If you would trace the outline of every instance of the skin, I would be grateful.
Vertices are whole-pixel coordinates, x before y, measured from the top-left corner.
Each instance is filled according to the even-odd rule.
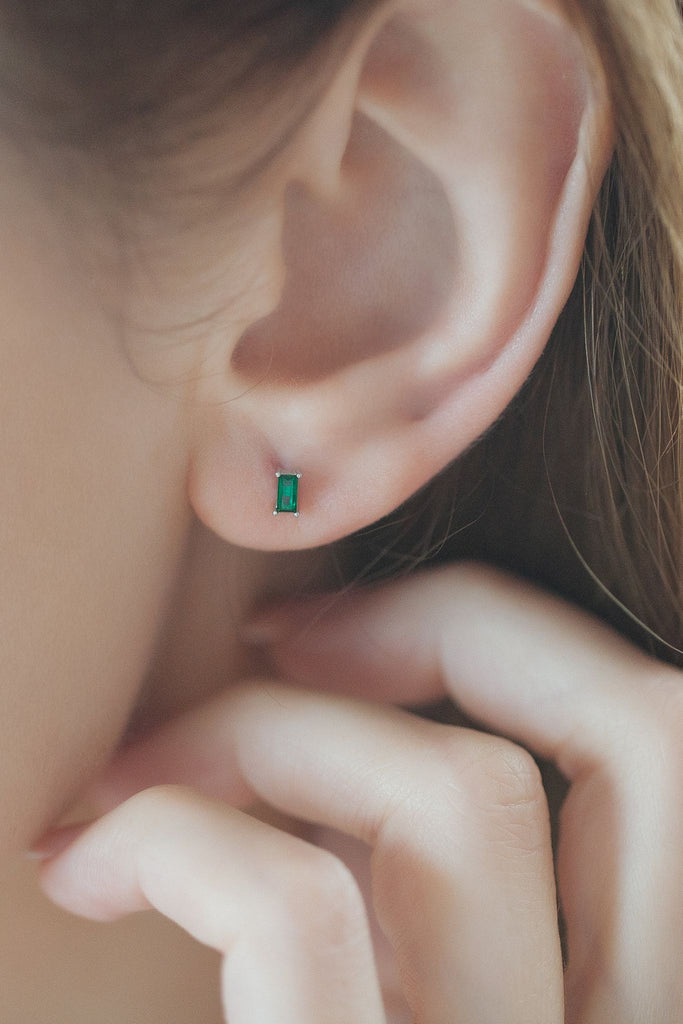
[[[304,132],[242,209],[180,234],[179,222],[137,223],[140,260],[121,266],[104,207],[95,210],[10,144],[2,147],[3,327],[0,349],[0,538],[3,665],[0,718],[0,856],[4,868],[29,845],[47,859],[38,881],[56,905],[87,919],[108,922],[149,906],[219,954],[223,1009],[231,1024],[373,1022],[400,1020],[602,1024],[607,1021],[675,1020],[680,998],[676,926],[681,837],[675,830],[680,795],[680,678],[651,663],[582,617],[480,567],[460,568],[356,597],[323,620],[321,606],[294,605],[244,626],[253,605],[333,581],[332,555],[287,550],[333,538],[388,511],[440,466],[394,463],[407,438],[442,464],[457,452],[433,449],[431,429],[444,439],[462,393],[401,392],[401,434],[379,418],[385,410],[363,400],[387,445],[376,459],[372,436],[366,446],[373,505],[340,524],[331,512],[284,524],[285,551],[266,554],[230,544],[234,518],[252,542],[262,541],[260,519],[233,514],[223,435],[212,409],[264,423],[258,387],[241,394],[223,370],[248,325],[268,319],[283,293],[283,267],[277,255],[283,190],[317,152],[344,151],[346,134]],[[493,420],[532,365],[573,280],[591,195],[583,192],[570,237],[537,313],[538,333],[522,332],[503,372],[504,390],[475,378],[475,434]],[[501,266],[500,305],[524,288],[516,319],[530,306],[542,259],[521,260],[516,245],[546,252],[545,221],[553,211],[572,148],[543,173],[542,209],[516,203]],[[554,760],[573,783],[560,865],[572,957],[565,999],[547,806],[527,748]],[[414,704],[448,694],[497,735],[429,722],[387,703]],[[366,157],[373,146],[357,132],[353,183],[374,210],[384,179]],[[462,364],[446,367],[457,382],[516,325],[495,322],[483,342],[472,325]],[[319,376],[341,361],[338,337],[328,363],[317,358],[303,392],[318,418],[331,410],[315,390]],[[538,139],[510,133],[519,161],[509,189],[540,192],[522,163]],[[326,111],[344,110],[369,41],[364,37]],[[99,819],[65,850],[73,832],[37,842],[48,826],[93,815]],[[214,309],[222,302],[213,347],[200,330],[174,328]],[[348,392],[326,390],[340,415],[325,440],[333,444],[349,420]],[[365,112],[377,116],[385,66],[382,61]],[[157,727],[163,732],[117,756],[117,749]],[[379,363],[366,391],[391,380]],[[376,466],[397,464],[397,479],[381,480]],[[576,113],[559,136],[574,141]],[[611,885],[594,890],[595,865]],[[281,408],[278,379],[268,415]],[[423,129],[419,109],[408,126]],[[600,135],[600,167],[609,148]]]
[[[430,478],[494,420],[529,373],[573,283],[594,190],[610,153],[610,119],[600,81],[581,122],[587,87],[574,34],[516,4],[461,19],[450,4],[418,2],[381,33],[392,8],[379,7],[361,28],[317,106],[270,168],[232,203],[210,190],[235,140],[203,136],[138,185],[148,200],[119,201],[106,172],[64,150],[23,149],[6,136],[0,146],[2,231],[0,391],[0,533],[3,676],[0,740],[9,767],[0,780],[0,853],[21,850],[74,802],[84,781],[105,764],[121,739],[259,666],[238,642],[237,626],[247,608],[275,592],[314,585],[329,569],[327,555],[291,554],[334,540],[387,514]],[[293,318],[309,339],[310,373],[302,372],[303,348],[284,343],[272,379],[250,376],[233,357],[252,325],[291,341]],[[275,468],[304,469],[307,507],[300,519],[253,514],[272,505]],[[342,266],[363,252],[363,275],[333,274],[345,331],[324,331],[323,315],[330,310],[329,246],[342,248]],[[416,324],[413,295],[403,283],[419,268],[439,284]],[[383,330],[390,309],[390,350],[365,326],[364,347],[344,356],[344,340],[378,315]],[[501,76],[480,73],[473,45],[481,37]],[[417,42],[413,90],[395,62]],[[554,66],[559,68],[552,122],[543,98]],[[259,108],[258,130],[276,134],[278,113]],[[508,49],[484,30],[496,12]],[[450,52],[469,85],[464,92],[444,56]],[[338,501],[339,480],[354,481],[348,500]],[[415,248],[408,244],[425,221],[430,229]],[[314,350],[328,346],[331,363],[323,364]],[[38,772],[39,780],[27,796],[24,780]],[[512,162],[500,158],[503,140]]]
[[[237,625],[257,600],[314,585],[326,575],[327,559],[317,554],[296,557],[239,550],[217,538],[198,521],[187,499],[187,473],[197,406],[192,391],[175,385],[202,362],[201,342],[160,346],[149,328],[191,312],[177,279],[209,309],[212,299],[180,262],[165,260],[157,293],[145,292],[144,303],[128,282],[124,305],[149,327],[122,338],[112,301],[122,302],[123,290],[110,270],[117,254],[103,214],[79,200],[79,189],[64,190],[62,178],[3,139],[0,148],[2,248],[0,366],[0,563],[3,569],[0,584],[0,741],[3,769],[0,775],[0,979],[4,1011],[18,1021],[50,1018],[78,1023],[92,1019],[82,976],[85,963],[101,1009],[121,1020],[185,1020],[188,1002],[207,1021],[221,1019],[212,981],[216,958],[188,940],[183,943],[163,920],[136,921],[104,934],[49,905],[37,888],[34,867],[21,856],[48,827],[90,815],[83,786],[101,770],[121,742],[260,667],[261,659],[241,643]],[[235,343],[245,319],[267,312],[278,299],[277,276],[257,278],[250,263],[242,268],[255,284],[239,305],[233,302],[228,342]],[[186,235],[183,259],[199,264],[211,238]],[[123,991],[107,964],[119,963],[129,982]]]
[[[674,1022],[683,1004],[680,974],[681,860],[683,833],[680,822],[682,693],[679,673],[652,662],[584,614],[492,569],[464,564],[349,597],[285,607],[251,624],[252,638],[271,642],[280,670],[326,694],[257,679],[176,720],[120,755],[92,795],[101,812],[115,806],[42,869],[42,886],[57,903],[100,922],[153,906],[222,954],[224,1012],[230,1021],[383,1022],[380,992],[391,1007],[389,1020],[607,1024],[609,1020]],[[256,795],[292,815],[359,840],[371,851],[368,897],[393,955],[393,973],[381,957],[377,974],[360,884],[336,856],[239,812]],[[566,915],[569,967],[563,976],[547,803],[537,767],[525,748],[554,761],[569,780],[557,862],[559,894]],[[431,700],[446,694],[496,735],[426,721],[382,702]],[[75,836],[54,836],[55,850]],[[358,851],[350,860],[362,880]]]
[[[114,325],[104,313],[82,253],[87,251],[83,237],[65,229],[63,208],[47,199],[21,159],[7,145],[3,149],[2,223],[5,258],[2,277],[1,420],[2,438],[2,622],[3,668],[1,741],[7,767],[0,786],[1,852],[22,849],[74,794],[80,773],[91,770],[111,751],[132,708],[178,576],[190,521],[184,492],[189,412],[177,395],[155,393],[134,373]],[[24,780],[38,771],[40,782],[28,792]],[[49,714],[44,713],[46,685],[50,693]]]

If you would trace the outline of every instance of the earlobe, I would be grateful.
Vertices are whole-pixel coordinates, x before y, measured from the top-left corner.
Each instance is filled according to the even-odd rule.
[[[285,287],[277,310],[249,327],[226,358],[227,372],[213,375],[201,413],[189,494],[200,517],[223,537],[241,545],[267,549],[308,547],[334,540],[387,514],[454,458],[496,419],[523,383],[542,350],[575,280],[593,202],[612,150],[610,110],[602,73],[574,26],[556,10],[500,0],[453,4],[446,0],[410,0],[390,7],[364,32],[305,127],[282,182]],[[301,473],[301,516],[272,516],[276,472]]]

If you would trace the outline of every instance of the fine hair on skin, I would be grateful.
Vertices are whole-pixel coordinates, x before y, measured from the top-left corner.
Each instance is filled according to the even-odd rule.
[[[616,122],[615,153],[596,202],[576,284],[535,371],[505,413],[474,446],[394,515],[340,545],[340,559],[350,580],[377,578],[406,571],[419,562],[464,556],[488,559],[578,601],[664,660],[683,665],[683,390],[683,23],[680,4],[668,0],[575,0],[569,8],[579,27],[592,38],[608,71]],[[203,134],[209,137],[225,113],[227,95],[236,133],[265,96],[286,97],[276,134],[236,148],[226,165],[225,180],[210,187],[235,199],[294,132],[332,72],[353,24],[375,6],[370,0],[243,0],[239,4],[218,0],[4,0],[0,5],[4,45],[0,86],[5,97],[1,126],[42,155],[58,153],[103,168],[120,203],[139,206],[157,194],[166,169]]]

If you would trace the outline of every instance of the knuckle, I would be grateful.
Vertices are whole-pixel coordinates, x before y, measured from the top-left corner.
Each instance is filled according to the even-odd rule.
[[[510,741],[500,738],[475,734],[465,750],[459,750],[452,762],[451,772],[452,788],[460,804],[460,813],[481,821],[489,839],[524,853],[534,853],[545,846],[548,836],[549,811],[540,771],[534,759],[527,751]]]
[[[379,832],[384,866],[407,857],[414,858],[416,848],[424,849],[448,837],[451,842],[454,836],[472,834],[472,826],[490,842],[499,843],[519,853],[535,853],[548,847],[550,833],[548,805],[540,770],[534,759],[526,750],[509,740],[471,730],[455,729],[445,725],[436,733],[421,763],[425,771],[418,771],[412,784],[390,802]]]
[[[365,924],[365,907],[359,887],[352,873],[342,861],[327,851],[312,846],[301,851],[296,858],[289,859],[281,881],[275,913],[289,923],[295,920],[303,922],[308,933],[315,935],[315,940],[323,946],[338,946],[358,934],[358,929]]]
[[[130,797],[113,812],[137,832],[148,836],[153,834],[157,839],[164,841],[173,835],[181,821],[184,828],[192,828],[193,824],[201,815],[204,807],[209,801],[190,786],[175,784],[159,784],[139,791]]]
[[[375,910],[381,920],[399,923],[411,919],[421,898],[428,899],[438,873],[469,875],[479,856],[492,856],[498,865],[530,864],[528,869],[536,871],[539,858],[546,858],[550,849],[549,810],[540,770],[530,753],[510,741],[482,733],[443,726],[436,732],[415,773],[417,783],[407,788],[402,800],[393,800],[381,827],[373,857],[373,895]]]

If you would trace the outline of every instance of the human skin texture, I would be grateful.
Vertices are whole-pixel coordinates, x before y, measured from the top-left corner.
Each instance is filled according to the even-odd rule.
[[[3,271],[0,275],[0,524],[2,677],[0,688],[0,858],[30,847],[47,859],[38,880],[56,906],[99,922],[151,907],[216,952],[222,963],[222,1012],[234,1024],[380,1022],[387,1006],[396,1020],[591,1024],[674,1020],[678,1008],[676,926],[680,855],[680,680],[586,618],[480,566],[458,567],[338,602],[293,604],[247,625],[253,604],[335,583],[333,542],[393,511],[496,421],[530,374],[575,282],[591,210],[613,147],[610,99],[597,57],[556,3],[409,1],[379,6],[360,27],[290,143],[237,200],[221,191],[235,138],[203,136],[160,170],[154,189],[121,199],[106,174],[67,152],[41,159],[3,139],[0,158]],[[572,958],[565,994],[547,805],[530,751],[552,759],[571,781],[559,869]],[[436,724],[393,706],[450,696],[488,731]],[[272,515],[276,471],[300,472],[300,516]],[[96,817],[86,831],[37,840],[50,825]],[[340,839],[373,851],[355,873],[339,850]],[[256,128],[277,126],[265,105]]]
[[[187,471],[194,413],[188,386],[176,383],[201,357],[201,346],[155,345],[146,331],[122,330],[121,305],[133,313],[133,299],[110,271],[113,247],[105,222],[77,198],[62,195],[23,154],[5,142],[0,153],[3,186],[0,195],[4,258],[0,284],[2,335],[0,341],[0,560],[3,568],[0,589],[2,664],[0,727],[3,769],[0,785],[0,855],[21,850],[74,800],[85,778],[111,755],[142,696],[162,715],[165,697],[146,693],[158,644],[169,658],[168,630],[172,629],[179,655],[179,586],[193,590],[196,629],[203,630],[220,602],[250,603],[253,588],[261,586],[260,556],[239,555],[234,563],[226,547],[207,556],[187,499]],[[166,260],[163,288],[145,290],[145,323],[150,327],[176,312],[167,297],[179,270]],[[214,651],[199,656],[197,686],[201,691],[201,659],[215,657],[238,672],[244,667],[230,621],[214,635]],[[247,297],[253,315],[271,308],[276,293],[257,283]],[[242,312],[235,305],[231,341],[239,335]],[[185,681],[179,700],[191,700],[191,689]],[[174,689],[170,672],[163,689]],[[201,290],[184,277],[187,289]],[[111,315],[116,300],[120,315]]]
[[[328,596],[266,614],[251,623],[252,639],[270,643],[280,671],[311,689],[257,679],[172,722],[120,755],[92,795],[104,816],[83,833],[52,836],[54,859],[42,868],[42,885],[51,898],[79,914],[103,921],[153,905],[223,954],[223,1005],[229,1021],[384,1021],[380,992],[393,1009],[388,1019],[604,1024],[610,1020],[675,1022],[683,1005],[679,967],[683,833],[680,819],[683,700],[680,673],[647,658],[587,615],[523,583],[479,565],[463,564],[335,600]],[[393,973],[382,958],[377,974],[360,884],[330,853],[239,812],[256,795],[286,813],[362,841],[371,855],[365,897],[391,949]],[[556,880],[567,927],[568,969],[563,974],[548,809],[538,770],[528,750],[554,762],[570,782],[561,820]],[[448,694],[476,721],[496,734],[429,722],[387,703],[429,701]]]
[[[611,151],[611,122],[604,81],[556,10],[490,0],[488,7],[416,1],[379,8],[361,27],[307,119],[272,165],[231,202],[214,186],[234,142],[218,133],[202,138],[160,168],[153,193],[122,200],[106,171],[66,150],[50,153],[2,139],[2,215],[0,451],[3,675],[0,738],[8,766],[0,783],[0,850],[19,849],[60,814],[114,750],[142,701],[156,718],[240,674],[245,666],[236,631],[241,613],[264,591],[263,578],[284,579],[276,558],[267,570],[260,551],[293,552],[324,545],[391,512],[487,428],[526,379],[572,287],[593,199]],[[301,516],[272,516],[276,470],[301,472]],[[272,375],[238,357],[245,341],[273,347]],[[216,617],[215,590],[232,592],[232,624],[207,634]],[[433,285],[416,322],[413,292],[400,283],[413,279]],[[306,555],[291,570],[291,588],[309,571]],[[212,668],[190,667],[191,634],[197,659],[213,658]],[[362,259],[362,275],[349,272]]]

